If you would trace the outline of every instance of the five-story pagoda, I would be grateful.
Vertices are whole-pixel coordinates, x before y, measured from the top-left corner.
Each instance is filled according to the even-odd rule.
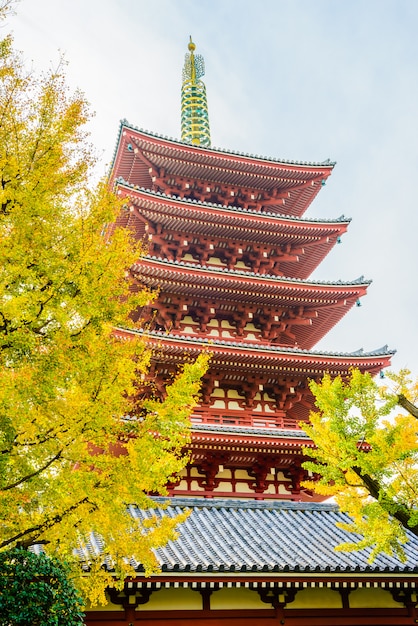
[[[304,219],[304,213],[332,172],[334,162],[306,163],[270,159],[211,148],[206,91],[202,80],[204,64],[191,39],[183,70],[181,142],[146,132],[122,122],[113,168],[118,193],[126,197],[126,210],[119,220],[145,242],[147,252],[132,269],[138,283],[159,292],[158,300],[134,315],[142,320],[148,340],[156,349],[150,373],[156,394],[164,394],[164,387],[182,361],[196,357],[204,349],[212,354],[210,369],[203,381],[200,403],[192,417],[191,461],[183,476],[170,486],[170,493],[180,495],[305,499],[300,483],[303,476],[301,447],[307,443],[299,424],[307,418],[314,403],[308,387],[308,379],[319,379],[326,372],[346,375],[352,366],[375,374],[389,364],[391,353],[385,348],[369,353],[334,354],[315,351],[313,346],[365,295],[369,282],[362,278],[348,282],[319,282],[308,277],[344,234],[351,220],[342,217],[332,220]]]

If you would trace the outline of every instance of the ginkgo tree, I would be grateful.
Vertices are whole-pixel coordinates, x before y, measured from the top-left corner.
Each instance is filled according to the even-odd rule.
[[[305,462],[304,467],[314,473],[318,479],[304,483],[321,495],[334,497],[340,508],[350,516],[351,521],[340,526],[359,535],[350,542],[338,547],[343,550],[357,550],[369,546],[371,561],[380,552],[395,554],[402,560],[404,556],[402,546],[407,540],[407,529],[418,537],[418,380],[414,381],[407,370],[388,375],[389,385],[380,385],[367,373],[354,369],[348,380],[326,376],[319,382],[311,381],[310,386],[318,410],[310,413],[310,425],[302,425],[306,432],[315,444],[315,449],[306,449],[306,454],[315,460]]]
[[[142,252],[127,229],[116,229],[109,238],[102,226],[114,222],[121,208],[120,202],[104,182],[92,188],[88,177],[95,160],[84,129],[90,115],[83,95],[68,92],[62,65],[41,77],[27,71],[9,36],[0,41],[0,490],[0,550],[42,544],[47,553],[73,563],[75,550],[93,531],[100,536],[104,555],[89,556],[89,576],[80,579],[79,584],[94,602],[112,579],[101,566],[105,556],[121,580],[132,572],[126,558],[134,553],[149,574],[158,567],[152,549],[170,539],[182,518],[147,521],[146,528],[129,516],[126,505],[153,506],[147,493],[165,493],[166,482],[183,468],[186,461],[182,452],[189,435],[189,415],[196,400],[201,377],[207,366],[206,355],[187,365],[168,390],[165,402],[149,401],[142,406],[141,420],[133,419],[137,395],[137,381],[146,374],[150,356],[141,339],[119,340],[113,332],[114,327],[135,328],[129,313],[150,300],[150,293],[130,289],[129,268]],[[0,16],[4,19],[12,3],[0,1]]]

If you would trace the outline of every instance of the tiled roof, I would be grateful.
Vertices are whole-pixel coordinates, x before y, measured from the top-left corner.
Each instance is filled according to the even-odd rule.
[[[292,355],[305,355],[309,357],[324,357],[356,358],[380,356],[393,356],[397,350],[389,349],[387,345],[381,347],[367,352],[361,348],[355,351],[349,352],[335,352],[301,349],[297,347],[290,347],[273,344],[269,345],[245,342],[229,341],[215,337],[198,337],[168,333],[164,331],[145,331],[139,328],[127,329],[129,328],[114,328],[122,333],[135,334],[157,339],[171,339],[191,344],[195,343],[207,345],[209,349],[214,346],[236,347],[241,349],[246,348],[262,352],[268,351]]]
[[[294,439],[302,439],[310,442],[309,438],[303,430],[293,429],[271,428],[265,428],[250,426],[238,426],[226,424],[218,425],[220,424],[197,423],[193,422],[192,425],[192,431],[197,432],[222,433],[239,434],[257,436],[265,436],[283,439],[287,438]]]
[[[268,194],[270,211],[299,216],[303,214],[326,182],[332,171],[334,164],[328,160],[321,163],[303,162],[280,160],[212,148],[205,148],[158,136],[122,123],[112,167],[112,179],[121,177],[131,184],[150,189],[156,186],[171,193],[174,181],[175,190],[179,180],[199,180],[219,184],[223,189],[238,188],[264,195]]]
[[[336,218],[330,218],[300,217],[287,215],[269,211],[265,209],[261,212],[253,209],[232,205],[221,204],[189,198],[179,196],[151,190],[132,184],[119,177],[115,181],[118,185],[137,192],[141,195],[157,202],[161,199],[171,200],[181,205],[192,207],[203,207],[206,209],[220,209],[232,214],[254,215],[262,222],[270,218],[277,222],[282,221],[295,225],[299,224],[308,226],[312,224],[347,224],[351,222],[351,218],[342,215]]]
[[[352,541],[354,536],[336,527],[336,522],[345,522],[349,520],[334,504],[289,502],[277,501],[260,502],[226,499],[174,498],[164,512],[159,509],[145,512],[130,506],[132,517],[143,519],[155,514],[174,517],[187,508],[191,510],[191,514],[179,528],[179,538],[156,550],[156,554],[163,572],[218,573],[224,572],[311,573],[337,573],[354,574],[405,573],[418,572],[418,539],[413,536],[405,546],[407,560],[403,563],[394,557],[384,554],[379,555],[372,564],[367,562],[369,550],[354,552],[337,552],[334,548],[344,541]],[[133,564],[138,572],[142,571],[141,565],[133,559]],[[156,498],[161,502],[165,502],[165,498]]]
[[[143,254],[140,263],[133,265],[133,269],[144,272],[144,260],[164,268],[182,269],[191,270],[194,272],[199,271],[210,276],[240,276],[247,279],[250,277],[262,283],[270,283],[274,285],[279,285],[297,288],[310,287],[322,287],[325,289],[329,287],[333,288],[361,286],[366,286],[370,285],[372,281],[361,276],[351,281],[344,281],[340,279],[332,281],[315,280],[311,279],[303,279],[269,275],[241,269],[230,269],[225,266],[209,266],[182,260],[178,261],[150,255]]]
[[[336,162],[329,159],[321,162],[305,161],[301,161],[268,157],[268,156],[245,153],[239,151],[217,147],[212,147],[207,148],[200,146],[197,147],[201,150],[205,150],[218,153],[250,158],[275,163],[314,167],[325,167],[332,168],[335,166]],[[115,156],[117,149],[119,139],[123,129],[124,128],[139,132],[152,138],[161,139],[172,143],[189,147],[192,145],[178,139],[146,130],[134,125],[132,125],[125,119],[120,120],[120,126],[118,140],[115,150]]]

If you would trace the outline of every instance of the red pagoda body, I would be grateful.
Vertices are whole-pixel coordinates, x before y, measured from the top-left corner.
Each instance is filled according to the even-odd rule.
[[[346,375],[352,366],[374,374],[389,364],[391,354],[386,348],[371,353],[335,354],[315,352],[314,346],[366,293],[369,282],[361,278],[351,282],[318,282],[308,277],[346,231],[350,221],[342,217],[335,220],[303,219],[304,213],[333,170],[333,163],[293,163],[199,147],[164,138],[122,124],[113,171],[118,193],[126,199],[125,211],[119,221],[144,242],[146,253],[132,269],[138,285],[158,291],[158,300],[134,315],[141,320],[149,343],[157,348],[150,373],[156,395],[163,394],[166,382],[174,375],[180,363],[196,357],[203,349],[211,354],[210,368],[203,380],[200,402],[192,416],[191,461],[183,476],[170,487],[170,494],[233,497],[306,499],[299,482],[304,478],[302,446],[309,444],[299,424],[307,419],[314,403],[308,385],[309,379],[320,379],[325,372]]]

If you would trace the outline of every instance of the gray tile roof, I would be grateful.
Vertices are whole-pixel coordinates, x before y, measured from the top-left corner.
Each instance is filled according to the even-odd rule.
[[[303,430],[277,428],[273,427],[265,428],[250,426],[238,426],[226,424],[197,423],[193,422],[191,427],[193,432],[217,433],[242,434],[257,436],[266,436],[274,438],[287,439],[302,439],[310,442],[309,438]]]
[[[225,275],[247,277],[253,277],[269,283],[284,285],[306,286],[333,287],[339,286],[344,287],[370,285],[372,281],[361,276],[351,281],[343,281],[339,279],[332,281],[315,280],[309,279],[294,278],[264,274],[261,275],[257,272],[240,269],[230,269],[224,266],[209,266],[182,260],[178,261],[157,256],[144,254],[141,258],[163,267],[183,268],[197,270],[210,276],[215,275]],[[133,264],[133,268],[141,270],[141,263]]]
[[[304,217],[293,216],[283,213],[271,212],[265,209],[261,212],[253,209],[232,205],[228,205],[199,200],[192,198],[185,198],[172,194],[167,194],[163,192],[150,190],[128,182],[121,175],[115,181],[118,185],[122,185],[130,189],[139,191],[144,195],[148,196],[152,199],[164,198],[173,199],[185,205],[194,205],[222,209],[232,214],[237,213],[253,215],[257,216],[261,222],[269,218],[279,221],[286,221],[292,224],[297,224],[308,225],[317,223],[321,224],[350,223],[352,219],[343,215],[336,218],[326,218]]]
[[[407,559],[404,564],[394,557],[384,554],[379,555],[371,565],[367,560],[370,551],[366,550],[351,553],[335,551],[335,547],[345,541],[352,540],[353,536],[336,527],[336,522],[349,519],[334,505],[321,503],[299,503],[286,501],[252,501],[227,499],[173,498],[165,511],[160,510],[143,512],[134,507],[129,507],[133,518],[146,518],[153,514],[175,516],[186,508],[191,509],[191,514],[184,524],[179,526],[179,538],[156,551],[163,572],[242,572],[359,573],[405,573],[418,572],[418,539],[413,536],[405,546]],[[138,562],[132,561],[139,573],[142,568]],[[156,502],[165,502],[165,498],[156,498]]]
[[[249,348],[252,350],[262,352],[268,351],[282,354],[297,355],[307,355],[313,357],[319,356],[348,358],[353,357],[366,357],[394,355],[397,350],[390,349],[385,345],[377,349],[369,351],[365,351],[361,348],[355,351],[349,352],[333,352],[311,349],[311,350],[273,344],[268,345],[255,343],[231,341],[214,337],[199,337],[169,333],[165,331],[156,331],[144,330],[140,328],[115,327],[115,330],[144,336],[158,339],[167,338],[186,343],[211,346],[216,345],[228,347]]]

